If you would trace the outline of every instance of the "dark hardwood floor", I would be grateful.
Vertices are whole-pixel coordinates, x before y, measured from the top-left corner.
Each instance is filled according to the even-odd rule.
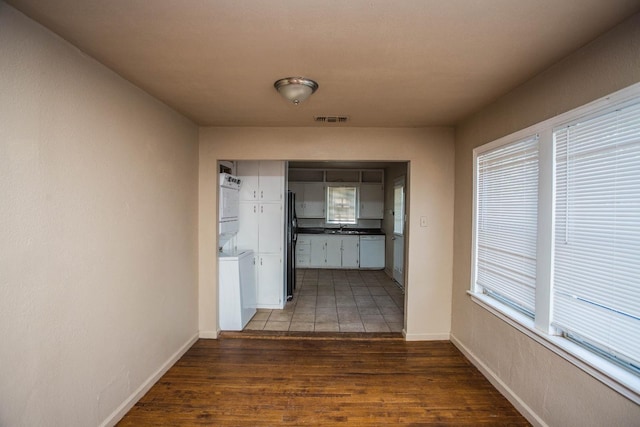
[[[124,417],[118,426],[246,426],[355,425],[510,426],[526,426],[530,425],[514,408],[450,342],[407,342],[385,336],[375,339],[362,336],[349,339],[337,335],[283,336],[250,336],[245,339],[241,333],[216,340],[199,340]]]

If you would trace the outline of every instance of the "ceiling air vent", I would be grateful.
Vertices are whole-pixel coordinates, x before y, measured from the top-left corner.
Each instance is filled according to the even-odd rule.
[[[314,116],[314,120],[315,122],[324,123],[344,123],[348,121],[348,116]]]

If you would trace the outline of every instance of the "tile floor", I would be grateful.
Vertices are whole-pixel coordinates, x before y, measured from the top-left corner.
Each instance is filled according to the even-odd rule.
[[[294,331],[359,332],[402,332],[404,320],[404,294],[401,288],[382,271],[355,270],[297,269],[297,288],[293,299],[281,310],[270,310],[260,309],[244,329],[251,330]]]

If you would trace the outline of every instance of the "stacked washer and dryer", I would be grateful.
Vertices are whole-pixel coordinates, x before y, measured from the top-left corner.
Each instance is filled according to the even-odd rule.
[[[241,184],[241,179],[226,173],[220,173],[219,180],[219,244],[218,267],[219,275],[218,298],[219,328],[224,331],[241,331],[256,313],[257,296],[253,250],[238,251],[234,241],[239,229],[239,192]]]

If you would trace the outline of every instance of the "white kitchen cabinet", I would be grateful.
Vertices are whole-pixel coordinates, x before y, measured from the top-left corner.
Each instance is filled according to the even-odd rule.
[[[325,236],[321,235],[313,235],[309,236],[310,240],[310,249],[311,253],[310,260],[310,267],[321,268],[326,266],[326,240]]]
[[[239,217],[239,230],[237,236],[237,246],[241,249],[250,249],[257,253],[273,253],[282,254],[283,250],[284,230],[282,204],[278,203],[266,203],[240,202]]]
[[[358,236],[342,236],[342,261],[341,266],[344,268],[359,268],[359,240],[360,240]]]
[[[309,267],[314,268],[358,268],[359,264],[359,240],[358,236],[327,235],[309,235],[310,256]]]
[[[360,200],[359,219],[383,219],[384,215],[384,188],[382,184],[376,184],[362,183],[360,186]]]
[[[260,203],[258,210],[258,253],[271,253],[282,254],[284,242],[284,220],[283,205],[280,203]]]
[[[325,218],[325,184],[321,182],[289,182],[289,190],[293,191],[296,195],[296,213],[299,218]]]
[[[239,161],[237,165],[237,176],[242,179],[240,191],[240,201],[256,201],[275,202],[283,200],[284,190],[284,162],[280,161]]]
[[[257,256],[256,266],[257,274],[257,307],[268,309],[281,309],[284,303],[284,287],[283,266],[282,262],[283,258],[280,254],[261,254]]]
[[[242,179],[240,194],[239,229],[236,241],[239,250],[250,249],[254,251],[256,259],[255,272],[257,292],[257,308],[283,308],[285,288],[283,267],[284,251],[284,204],[283,200],[285,176],[284,161],[240,161],[237,165],[237,176]]]
[[[310,240],[308,236],[298,235],[298,239],[296,245],[296,267],[302,268],[306,268],[310,267],[311,259],[311,244]]]
[[[325,257],[325,266],[329,268],[338,268],[342,266],[342,236],[326,236]]]

